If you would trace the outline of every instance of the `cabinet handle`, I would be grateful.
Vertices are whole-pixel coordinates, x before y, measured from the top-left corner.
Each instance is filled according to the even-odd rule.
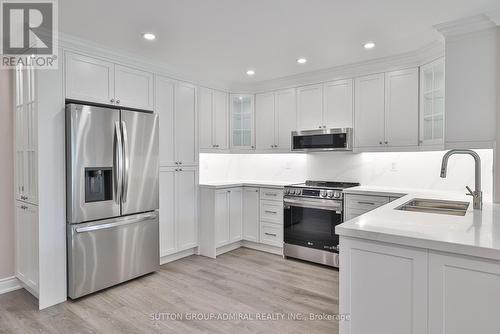
[[[323,128],[322,124],[321,126],[320,124],[319,128]]]
[[[378,143],[381,145],[384,143],[381,141]]]
[[[255,146],[252,145],[251,148],[254,149],[255,149]]]
[[[120,100],[118,98],[116,101],[117,104],[120,104]]]
[[[272,196],[276,197],[278,195],[275,193],[265,193],[266,196]]]
[[[277,214],[277,212],[273,211],[265,210],[265,213],[273,214]]]
[[[358,201],[358,204],[373,205],[374,205],[376,204],[372,202]]]
[[[179,171],[182,171],[182,168],[180,168]]]
[[[265,232],[265,235],[270,236],[276,237],[277,235],[278,234],[269,233]]]
[[[179,165],[182,165],[182,162],[178,162]]]
[[[388,144],[388,141],[385,141],[385,144]]]
[[[115,101],[114,98],[110,99],[111,104],[112,103],[116,102]]]

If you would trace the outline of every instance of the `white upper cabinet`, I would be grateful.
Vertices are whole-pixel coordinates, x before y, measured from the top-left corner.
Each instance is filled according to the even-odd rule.
[[[159,120],[160,135],[159,139],[160,155],[160,166],[186,165],[196,165],[198,160],[196,121],[196,87],[187,83],[179,82],[160,76],[156,76],[156,97],[155,110],[160,115]]]
[[[295,89],[288,89],[275,92],[275,144],[277,149],[284,151],[291,149],[291,132],[295,130],[297,126],[296,95]]]
[[[353,128],[353,82],[352,78],[347,80],[341,80],[325,83],[323,91],[324,92],[323,113],[323,125],[327,128]]]
[[[270,150],[274,149],[275,143],[275,133],[276,129],[275,114],[275,97],[274,92],[268,93],[256,94],[256,146],[258,150]]]
[[[268,93],[256,94],[256,116],[257,150],[276,150],[285,151],[290,150],[291,132],[296,129],[296,96],[295,89],[289,89]]]
[[[148,110],[153,110],[153,74],[151,73],[119,65],[115,65],[115,101],[116,105]]]
[[[418,98],[419,74],[417,68],[413,68],[399,71],[388,72],[385,76],[385,139],[384,143],[390,147],[414,146],[418,146]]]
[[[229,98],[228,93],[200,87],[198,97],[199,123],[199,143],[200,149],[210,150],[227,149],[229,143],[228,136],[229,127],[228,102]]]
[[[65,70],[66,98],[80,101],[107,104],[132,108],[149,110],[153,110],[153,74],[148,72],[124,66],[119,65],[99,59],[69,52],[65,53]]]
[[[66,52],[65,56],[66,98],[76,100],[107,104],[113,104],[115,99],[114,78],[114,64],[103,60],[72,53]]]
[[[254,114],[254,95],[242,94],[230,94],[230,101],[231,129],[230,131],[231,141],[230,148],[237,149],[255,149]]]
[[[420,131],[420,144],[424,146],[427,145],[443,145],[444,141],[444,121],[445,99],[445,74],[444,59],[441,58],[431,63],[421,66],[420,71],[420,121],[419,125]]]
[[[175,161],[180,165],[196,165],[198,161],[197,138],[197,134],[196,99],[196,86],[182,82],[178,82],[175,91]]]
[[[175,160],[174,135],[175,137],[174,120],[174,99],[176,82],[173,80],[159,76],[156,76],[156,81],[155,85],[156,95],[155,111],[159,114],[159,146],[160,166],[169,166],[174,165]]]
[[[355,142],[354,146],[359,148],[368,147],[383,147],[384,143],[384,129],[385,125],[384,116],[385,103],[384,98],[384,73],[356,78],[355,81],[355,127],[354,132]]]
[[[323,123],[323,84],[316,85],[312,85],[300,87],[297,90],[297,117],[298,123],[297,125],[299,130],[311,130],[325,127]]]

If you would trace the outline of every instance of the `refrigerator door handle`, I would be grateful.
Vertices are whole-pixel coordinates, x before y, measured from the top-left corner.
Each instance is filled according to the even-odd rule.
[[[75,229],[76,233],[81,233],[94,231],[106,229],[113,228],[126,225],[139,223],[147,221],[155,221],[158,217],[157,212],[152,214],[148,214],[144,216],[134,219],[123,220],[115,222],[111,222],[102,224],[93,225],[82,227],[78,227]]]
[[[122,198],[122,202],[125,203],[127,202],[128,187],[129,179],[129,153],[128,136],[126,124],[124,121],[121,121],[121,125],[123,140],[123,163],[124,167],[123,174],[123,181]]]
[[[121,203],[122,192],[123,174],[122,168],[123,154],[123,150],[122,135],[119,122],[115,122],[115,134],[113,149],[113,165],[114,171],[113,175],[114,179],[114,187],[113,185],[115,200],[117,204]]]

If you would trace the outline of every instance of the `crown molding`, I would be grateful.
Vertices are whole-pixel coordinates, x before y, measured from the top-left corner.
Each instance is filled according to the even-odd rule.
[[[162,62],[154,61],[148,58],[139,56],[132,53],[115,49],[87,40],[74,36],[62,33],[59,33],[59,47],[65,50],[87,54],[116,63],[120,63],[138,68],[177,80],[187,82],[195,85],[224,91],[228,91],[229,83],[215,80],[200,80],[188,74],[179,71],[170,65]]]
[[[439,32],[446,38],[448,38],[462,35],[481,31],[493,28],[498,25],[500,18],[500,12],[496,11],[493,11],[487,14],[482,14],[468,17],[452,21],[439,24],[433,27]]]
[[[256,93],[273,90],[292,88],[300,86],[350,78],[413,67],[419,66],[444,56],[444,44],[442,40],[437,40],[417,50],[401,54],[360,62],[333,67],[279,78],[247,84],[243,84],[235,83],[230,86],[230,91],[240,93]]]
[[[496,24],[496,26],[500,26],[500,9],[496,9],[498,10],[494,10],[487,13],[486,14],[490,20]]]

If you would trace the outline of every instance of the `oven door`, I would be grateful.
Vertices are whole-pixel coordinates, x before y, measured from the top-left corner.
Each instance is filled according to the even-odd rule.
[[[339,238],[335,233],[335,226],[342,223],[342,201],[308,198],[304,198],[284,197],[284,243],[290,244],[322,250],[332,252],[338,252]]]

